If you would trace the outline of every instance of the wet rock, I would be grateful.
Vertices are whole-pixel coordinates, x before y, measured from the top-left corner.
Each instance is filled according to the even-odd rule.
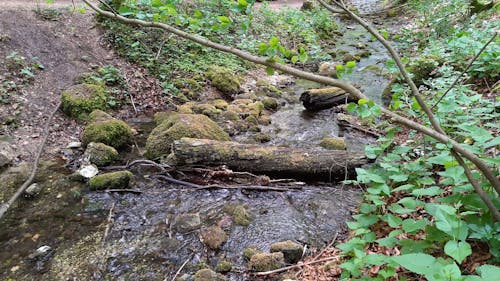
[[[183,274],[183,275],[177,278],[176,277],[176,281],[194,281],[194,276],[190,274]]]
[[[70,87],[61,94],[61,105],[62,111],[71,117],[80,120],[85,120],[91,112],[98,109],[102,110],[106,108],[106,102],[108,95],[104,86],[92,84],[79,84]]]
[[[91,164],[92,163],[98,166],[105,166],[110,164],[116,161],[120,158],[118,151],[114,148],[110,146],[106,145],[102,143],[96,143],[92,142],[88,144],[84,154],[84,158],[89,160]]]
[[[277,109],[279,104],[277,99],[270,97],[266,97],[261,100],[263,101],[261,101],[265,109],[270,110],[275,110]]]
[[[301,7],[301,10],[306,10],[304,11],[311,10],[314,8],[314,3],[313,5],[312,1],[304,1]]]
[[[8,142],[0,141],[0,168],[1,168],[8,165],[15,159],[16,155],[16,154]]]
[[[289,240],[288,241],[278,242],[271,245],[270,250],[271,253],[278,252],[284,253],[283,254],[285,262],[290,263],[288,264],[293,264],[297,262],[301,259],[303,253],[303,249],[302,245],[299,244]]]
[[[426,55],[419,58],[412,60],[407,67],[407,69],[412,75],[412,79],[417,86],[422,85],[424,80],[428,79],[433,71],[442,63],[442,58],[432,55]]]
[[[221,227],[217,226],[213,226],[204,230],[201,235],[202,239],[202,242],[210,248],[214,250],[218,249],[226,242],[228,238],[227,235]]]
[[[229,135],[224,131],[213,121],[204,115],[198,114],[173,114],[168,117],[158,126],[152,131],[147,140],[146,145],[146,156],[151,159],[156,159],[167,156],[171,151],[171,146],[174,141],[184,137],[204,139],[221,140],[219,141],[230,140]]]
[[[49,246],[45,245],[38,248],[32,253],[28,256],[28,260],[33,264],[35,268],[34,269],[38,272],[45,272],[49,261],[53,256],[54,254],[54,250]]]
[[[125,122],[121,121],[102,111],[96,110],[90,114],[88,123],[83,131],[82,140],[85,145],[89,144],[91,142],[99,142],[113,147],[118,149],[128,144],[132,141],[132,129]]]
[[[82,147],[82,143],[80,142],[70,142],[66,147],[66,148],[71,149],[77,149]]]
[[[81,181],[81,178],[82,176],[85,179],[89,179],[97,175],[99,171],[97,167],[94,165],[84,165],[78,170],[76,174],[72,175],[71,178],[76,181]],[[77,176],[80,175],[81,177],[79,177]]]
[[[321,75],[329,76],[334,78],[338,78],[336,66],[340,63],[332,62],[324,62],[319,65],[318,73]]]
[[[189,232],[198,229],[201,225],[201,221],[200,217],[198,213],[183,213],[185,214],[180,214],[176,216],[172,224],[172,228],[178,232],[183,233]]]
[[[263,252],[256,246],[249,246],[243,251],[242,256],[246,261],[249,261],[253,255],[258,254]]]
[[[264,133],[258,133],[253,136],[253,138],[254,140],[260,143],[264,143],[269,142],[272,138],[270,134]]]
[[[194,280],[197,281],[223,281],[227,280],[224,276],[213,271],[209,269],[202,269],[196,272]]]
[[[326,137],[328,138],[323,138],[319,144],[319,146],[320,146],[326,149],[333,150],[345,150],[346,148],[346,146],[345,139],[340,137]]]
[[[94,177],[89,180],[89,188],[92,190],[117,189],[124,189],[128,188],[130,180],[132,179],[132,173],[128,171],[119,171],[98,175]]]
[[[222,273],[226,273],[230,271],[231,271],[232,267],[232,263],[228,261],[220,261],[216,266],[216,271]]]
[[[234,95],[238,94],[241,90],[241,83],[240,85],[242,79],[233,73],[229,69],[222,67],[215,66],[208,69],[206,74],[209,79],[214,87],[224,94],[226,97],[230,98]]]
[[[262,253],[254,254],[251,258],[247,265],[249,269],[255,272],[260,272],[274,270],[283,267],[285,264],[284,257],[283,253],[279,252],[273,253]]]

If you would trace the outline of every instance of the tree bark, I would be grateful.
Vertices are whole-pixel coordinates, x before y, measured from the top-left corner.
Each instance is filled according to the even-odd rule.
[[[344,90],[337,87],[328,87],[330,88],[315,89],[311,89],[306,91],[301,94],[300,99],[307,110],[312,111],[317,111],[326,109],[331,108],[338,105],[344,104],[347,102],[353,102],[358,100],[354,96],[350,95]]]
[[[305,149],[274,146],[267,146],[248,144],[226,141],[218,141],[202,139],[183,138],[173,143],[173,152],[177,166],[204,165],[225,165],[234,170],[272,175],[323,180],[342,180],[356,176],[353,169],[369,162],[363,153],[335,150]]]

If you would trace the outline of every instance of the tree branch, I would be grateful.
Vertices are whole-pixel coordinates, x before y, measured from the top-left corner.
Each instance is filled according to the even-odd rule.
[[[10,207],[27,188],[28,188],[35,178],[38,168],[39,161],[50,133],[50,126],[53,118],[57,111],[61,105],[61,101],[59,101],[57,105],[49,116],[44,129],[44,137],[40,145],[34,160],[33,167],[30,175],[28,179],[22,184],[11,198],[7,202],[0,206],[0,220],[2,218]]]
[[[135,19],[131,19],[102,10],[87,0],[82,0],[92,9],[104,16],[114,19],[124,23],[146,27],[159,28],[183,38],[223,52],[235,55],[245,60],[258,64],[270,67],[291,75],[322,84],[338,87],[344,90],[359,99],[366,99],[367,97],[358,89],[347,82],[307,72],[285,65],[269,61],[265,58],[256,56],[235,48],[219,44],[190,34],[163,23],[151,22]],[[500,181],[496,178],[487,165],[476,155],[462,146],[458,143],[444,134],[436,131],[404,117],[381,106],[382,113],[388,118],[403,125],[413,129],[433,138],[445,144],[449,144],[458,152],[474,164],[481,171],[497,190],[500,190]]]

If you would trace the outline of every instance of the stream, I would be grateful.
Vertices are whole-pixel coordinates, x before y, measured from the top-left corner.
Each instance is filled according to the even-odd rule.
[[[308,249],[325,246],[338,234],[345,236],[345,223],[355,211],[361,199],[361,192],[338,184],[311,181],[303,184],[302,189],[283,192],[270,192],[220,189],[196,190],[164,182],[148,176],[146,171],[139,168],[131,169],[135,177],[131,187],[141,191],[137,194],[128,192],[121,193],[91,192],[82,184],[76,186],[67,180],[71,171],[60,168],[62,159],[55,159],[45,165],[39,178],[45,188],[38,198],[21,201],[0,224],[0,276],[13,276],[14,280],[171,280],[177,270],[186,263],[179,280],[192,280],[192,273],[206,265],[213,269],[220,260],[232,261],[233,269],[227,276],[231,280],[249,280],[241,253],[250,245],[267,252],[272,243],[290,240],[306,245]],[[314,113],[306,112],[297,99],[302,91],[320,86],[300,79],[295,81],[282,90],[290,97],[284,101],[280,110],[271,116],[271,124],[261,130],[273,136],[268,145],[284,145],[304,148],[318,143],[325,137],[344,136],[349,151],[362,151],[364,146],[374,140],[358,133],[342,130],[337,124],[334,109]],[[371,55],[360,60],[352,74],[346,74],[343,78],[356,84],[371,99],[380,102],[382,89],[390,82],[374,69],[383,69],[387,56],[382,46],[356,24],[350,23],[341,31],[345,34],[335,48],[356,53],[361,47],[370,51]],[[208,249],[200,240],[200,232],[213,225],[220,225],[228,235],[228,240],[218,251]],[[231,207],[240,206],[251,215],[248,226],[238,225],[231,220]],[[179,223],[187,213],[196,221],[196,226],[186,232]],[[148,119],[141,121],[145,127],[150,126]]]

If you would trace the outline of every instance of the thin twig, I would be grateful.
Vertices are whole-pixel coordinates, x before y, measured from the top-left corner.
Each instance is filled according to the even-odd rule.
[[[7,202],[0,206],[0,220],[10,207],[18,198],[30,185],[33,181],[35,177],[38,170],[38,165],[49,135],[50,135],[50,126],[53,118],[56,113],[62,104],[60,100],[54,109],[49,116],[44,129],[44,137],[39,147],[37,154],[36,154],[34,162],[31,173],[28,179],[22,184],[11,198]]]
[[[304,266],[318,263],[332,260],[337,259],[339,258],[335,256],[336,257],[330,257],[318,260],[308,262],[294,265],[281,268],[274,270],[263,272],[254,273],[253,275],[257,276],[261,276],[273,274],[282,272],[287,271],[291,269],[300,268]]]
[[[135,104],[132,93],[129,93],[130,100],[134,110],[137,115],[138,111],[135,105]]]
[[[191,258],[191,257],[187,259],[186,260],[177,271],[171,280],[171,281],[175,281],[177,276],[179,275],[182,270]],[[167,280],[166,278],[165,280]]]
[[[457,84],[460,80],[463,75],[467,72],[474,62],[478,59],[482,52],[484,52],[488,45],[493,42],[496,37],[498,34],[498,32],[495,32],[495,33],[483,46],[480,50],[475,56],[469,63],[465,69],[460,74],[446,91],[432,107],[433,110],[442,100]]]
[[[338,232],[336,232],[331,242],[324,248],[323,249],[319,254],[315,256],[312,260],[313,261],[317,260],[319,257],[325,253],[327,249],[331,247],[336,241],[338,236]]]
[[[136,189],[107,189],[103,191],[109,193],[113,192],[124,193],[134,193],[139,194],[143,193],[143,191]]]
[[[101,244],[104,244],[109,234],[109,232],[113,223],[114,211],[115,206],[115,202],[114,201],[109,211],[108,217],[107,219],[107,223],[104,234],[101,240]]]
[[[249,190],[272,191],[278,191],[282,192],[302,189],[302,187],[291,187],[283,188],[279,187],[261,186],[238,186],[240,185],[232,186],[212,185],[208,185],[204,186],[180,180],[175,179],[164,175],[156,175],[153,177],[163,180],[167,181],[171,183],[177,184],[193,188],[197,190],[214,189],[232,189]]]
[[[165,165],[159,164],[151,160],[143,159],[139,159],[131,162],[126,165],[122,166],[110,166],[104,167],[101,169],[108,170],[122,170],[131,168],[132,166],[139,165],[143,165],[152,166],[157,168],[163,172],[167,172],[171,170],[173,168],[168,165]]]

